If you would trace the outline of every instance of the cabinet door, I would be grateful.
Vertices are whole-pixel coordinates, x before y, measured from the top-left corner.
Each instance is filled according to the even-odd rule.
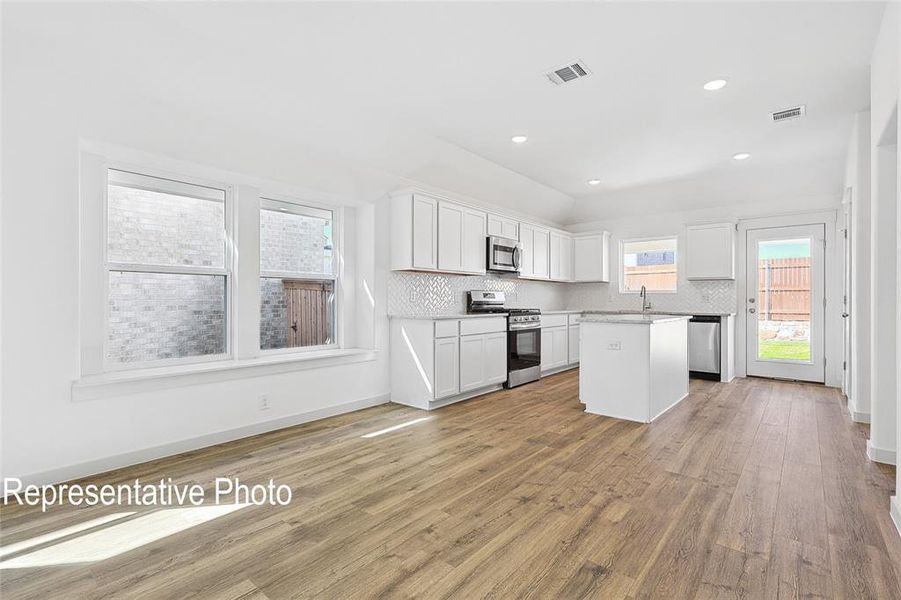
[[[520,242],[522,251],[521,258],[521,264],[520,275],[524,277],[530,277],[533,275],[534,239],[534,228],[525,224],[520,224]]]
[[[502,237],[515,240],[519,240],[519,224],[515,220],[509,219],[503,219],[502,224]]]
[[[543,372],[553,368],[553,328],[541,328],[541,353],[540,370]]]
[[[459,338],[453,338],[435,339],[435,357],[434,394],[435,400],[455,395],[459,392]]]
[[[486,356],[485,341],[486,335],[481,335],[460,336],[460,392],[476,389],[485,385],[485,360]]]
[[[563,236],[561,240],[560,267],[560,279],[564,281],[572,281],[573,277],[573,242],[571,238]]]
[[[549,273],[550,279],[559,280],[561,277],[561,269],[562,237],[561,235],[553,232],[550,233],[549,256]]]
[[[538,278],[549,278],[549,230],[535,228],[533,231],[533,259],[532,276]]]
[[[485,384],[494,384],[503,382],[507,380],[507,332],[485,334]]]
[[[568,343],[569,347],[568,360],[568,364],[574,364],[579,362],[580,342],[580,325],[569,325]]]
[[[413,237],[412,244],[413,254],[412,259],[413,267],[419,269],[434,269],[438,267],[437,261],[438,219],[438,202],[434,199],[426,196],[414,195],[413,200]]]
[[[463,271],[463,234],[465,209],[461,206],[446,202],[439,202],[438,211],[438,268],[442,270]]]
[[[715,225],[691,226],[686,228],[686,279],[734,279],[734,225],[729,223]]]
[[[553,342],[553,367],[555,368],[564,366],[568,364],[568,353],[569,349],[568,342],[568,327],[553,328],[552,340]]]
[[[489,214],[487,217],[487,234],[491,236],[503,237],[503,223],[505,219],[499,215]]]
[[[486,249],[487,245],[486,222],[486,213],[472,209],[466,209],[463,216],[463,225],[462,248],[463,259],[462,270],[469,273],[482,274],[486,272]]]
[[[573,280],[578,281],[601,282],[609,282],[609,233],[604,233],[587,236],[575,237],[573,248]]]

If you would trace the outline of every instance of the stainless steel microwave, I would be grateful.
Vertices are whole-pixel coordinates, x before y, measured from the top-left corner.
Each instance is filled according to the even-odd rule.
[[[516,240],[491,236],[487,238],[487,270],[494,272],[507,272],[518,273],[520,269],[522,251],[520,243]]]

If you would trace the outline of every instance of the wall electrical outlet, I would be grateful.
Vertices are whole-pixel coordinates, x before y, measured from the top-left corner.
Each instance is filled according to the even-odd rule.
[[[269,398],[268,395],[259,395],[259,411],[269,410],[270,408]]]
[[[608,345],[608,350],[611,350],[618,351],[622,350],[622,346],[621,341],[615,341],[613,342],[609,342]]]

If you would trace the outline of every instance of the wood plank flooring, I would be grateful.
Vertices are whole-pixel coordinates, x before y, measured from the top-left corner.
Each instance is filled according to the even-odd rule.
[[[177,456],[91,478],[97,484],[168,478],[210,486],[215,476],[238,477],[249,484],[273,480],[292,486],[295,500],[287,507],[248,507],[101,560],[77,563],[63,553],[39,567],[0,569],[0,594],[4,598],[205,598],[228,599],[325,598],[804,598],[901,599],[901,539],[890,521],[888,503],[894,487],[894,469],[870,462],[865,455],[866,427],[851,423],[838,391],[820,386],[752,379],[725,384],[692,380],[690,397],[650,426],[585,414],[577,399],[577,372],[567,372],[523,388],[499,392],[429,413],[391,404]],[[3,547],[116,512],[111,508],[37,510],[7,507],[0,511]],[[425,416],[432,418],[373,438],[360,436]],[[13,559],[56,544],[52,542],[3,557]],[[138,528],[146,509],[135,508],[138,514],[125,518]]]

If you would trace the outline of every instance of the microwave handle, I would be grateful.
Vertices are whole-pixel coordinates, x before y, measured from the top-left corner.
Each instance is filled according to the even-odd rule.
[[[521,249],[518,245],[514,247],[513,258],[513,263],[514,269],[518,271],[520,270]]]

